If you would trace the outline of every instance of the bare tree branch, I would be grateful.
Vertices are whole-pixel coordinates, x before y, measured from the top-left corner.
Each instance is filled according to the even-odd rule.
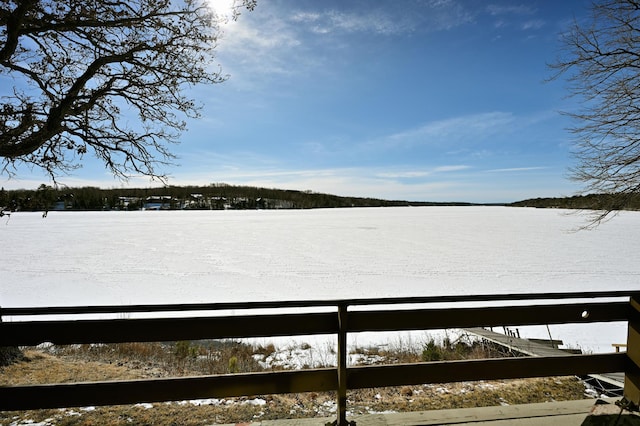
[[[592,5],[590,22],[583,24],[574,23],[568,32],[563,35],[563,50],[561,55],[550,67],[556,72],[552,78],[567,77],[569,94],[582,100],[581,110],[566,113],[575,123],[570,130],[577,138],[573,152],[577,164],[570,170],[571,178],[583,184],[583,193],[616,194],[616,197],[602,197],[609,201],[595,217],[594,223],[598,223],[615,211],[625,207],[625,203],[638,193],[640,185],[640,4],[637,0],[602,0]]]
[[[114,175],[125,179],[131,172],[162,178],[156,167],[167,164],[174,158],[167,146],[177,142],[180,134],[185,128],[184,118],[199,116],[199,106],[184,95],[184,89],[192,85],[221,83],[227,78],[213,63],[221,19],[209,9],[205,0],[105,0],[94,2],[82,0],[9,0],[0,5],[0,79],[11,79],[14,85],[0,84],[0,171],[11,174],[18,164],[26,163],[46,170],[52,178],[79,167],[83,156],[89,153],[99,158]],[[255,0],[240,0],[234,7],[234,17],[244,8],[255,8]],[[139,122],[128,123],[122,120],[124,110],[136,112]]]

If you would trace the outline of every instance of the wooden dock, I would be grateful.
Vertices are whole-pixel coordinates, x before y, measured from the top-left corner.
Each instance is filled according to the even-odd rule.
[[[567,352],[557,348],[559,342],[555,341],[551,341],[544,343],[542,341],[525,339],[510,335],[500,333],[487,329],[478,327],[472,328],[465,328],[464,331],[500,346],[512,352],[529,356],[562,356],[567,355]]]
[[[546,356],[560,356],[567,355],[567,352],[557,347],[563,343],[558,341],[552,341],[530,340],[507,334],[498,333],[491,330],[479,327],[473,328],[464,328],[465,332],[502,347],[507,351],[519,355],[538,357]],[[585,382],[595,388],[599,393],[611,396],[621,396],[624,385],[624,373],[610,373],[606,374],[594,374],[580,378]]]

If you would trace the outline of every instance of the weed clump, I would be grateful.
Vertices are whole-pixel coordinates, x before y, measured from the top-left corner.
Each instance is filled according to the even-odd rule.
[[[433,338],[428,341],[423,345],[421,357],[423,362],[450,360],[476,359],[487,358],[494,358],[502,355],[500,351],[493,346],[487,345],[479,341],[468,341],[460,340],[453,342],[448,338],[444,338],[442,344],[437,344]]]

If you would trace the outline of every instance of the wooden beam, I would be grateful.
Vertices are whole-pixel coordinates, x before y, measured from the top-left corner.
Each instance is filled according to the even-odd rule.
[[[142,342],[261,337],[330,334],[338,333],[338,319],[336,313],[307,313],[300,314],[265,315],[185,318],[88,320],[68,321],[48,321],[4,322],[0,323],[0,346],[33,346],[46,342],[59,344]]]
[[[610,303],[589,303],[548,305],[466,308],[455,309],[450,308],[444,309],[353,311],[349,311],[349,332],[413,330],[505,326],[602,322],[627,321],[630,315],[630,308],[628,302],[614,302]]]
[[[215,398],[250,395],[295,393],[314,391],[318,392],[335,390],[337,386],[337,377],[335,369],[315,369],[313,370],[291,371],[177,378],[100,382],[71,383],[43,385],[0,387],[0,411],[127,404],[146,402],[176,401],[205,398]]]
[[[350,306],[415,304],[479,302],[549,300],[573,299],[628,298],[638,291],[596,291],[590,292],[521,293],[509,294],[481,294],[446,296],[448,295],[415,297],[366,298],[354,299],[270,301],[254,302],[232,302],[210,303],[180,304],[109,305],[77,306],[31,307],[10,307],[0,308],[0,315],[5,316],[71,315],[82,314],[173,312],[264,309],[335,307],[342,305]]]
[[[0,411],[124,404],[263,394],[274,394],[337,390],[338,384],[336,369],[315,369],[310,370],[162,379],[21,386],[0,387]],[[435,383],[587,374],[623,371],[627,362],[626,354],[619,353],[595,355],[570,355],[561,357],[509,358],[393,365],[352,367],[347,369],[348,389]]]
[[[621,353],[593,355],[572,355],[552,357],[536,357],[504,358],[458,361],[452,361],[376,366],[363,366],[353,367],[348,370],[349,389],[437,383],[540,377],[575,375],[585,375],[591,373],[607,373],[624,371],[627,360],[626,355]]]
[[[347,305],[339,306],[338,316],[339,320],[338,347],[338,356],[337,375],[338,379],[337,396],[337,426],[347,426],[348,423],[346,419],[347,403],[348,378],[347,371],[347,356],[348,352],[347,347],[347,334],[348,326],[347,322],[348,316]]]
[[[627,349],[626,353],[629,361],[628,366],[625,371],[624,397],[637,408],[640,406],[640,297],[634,295],[631,299],[629,304],[633,314],[629,320],[628,326]]]

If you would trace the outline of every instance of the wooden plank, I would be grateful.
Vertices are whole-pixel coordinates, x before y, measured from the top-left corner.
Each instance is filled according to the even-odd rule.
[[[526,339],[530,341],[532,341],[531,342],[545,346],[557,348],[565,344],[562,340],[554,339],[534,338],[530,338],[530,337]]]
[[[630,320],[628,326],[627,349],[627,354],[629,361],[628,367],[624,370],[625,374],[624,385],[624,397],[637,408],[640,406],[640,297],[631,297],[630,306],[634,314]]]
[[[338,358],[337,375],[338,379],[337,396],[337,426],[345,426],[349,424],[346,419],[347,403],[348,376],[347,373],[347,334],[348,326],[347,321],[348,317],[347,306],[340,306],[338,314],[339,318],[338,349]]]
[[[338,389],[337,373],[335,369],[317,369],[310,370],[162,379],[66,384],[0,387],[0,411],[30,409],[123,404],[263,394],[276,394],[315,391],[328,391]],[[625,354],[606,354],[602,355],[570,355],[565,357],[537,358],[510,358],[377,366],[352,367],[347,370],[348,389],[434,383],[570,375],[623,371],[627,359]]]
[[[307,307],[307,308],[347,306],[384,305],[442,303],[510,301],[579,299],[616,298],[627,298],[639,293],[635,291],[595,291],[593,292],[521,293],[509,294],[448,295],[440,296],[344,299],[324,300],[303,300],[281,301],[206,303],[186,304],[162,304],[116,305],[72,306],[37,307],[8,307],[0,308],[0,316],[23,316],[93,314],[118,313],[162,312],[208,311],[231,310],[274,309]]]
[[[309,370],[276,372],[178,378],[103,382],[92,382],[43,385],[0,387],[0,411],[18,410],[127,404],[147,402],[176,401],[205,398],[215,398],[252,395],[331,391],[337,388],[337,377],[335,369],[315,369]]]
[[[425,411],[396,413],[390,414],[371,414],[354,417],[357,425],[394,426],[435,426],[456,425],[460,426],[481,425],[486,426],[491,424],[498,425],[572,425],[576,426],[581,424],[594,405],[594,399],[584,399],[586,400],[568,401],[549,403],[519,404],[515,405],[465,408],[440,409]]]
[[[617,353],[592,355],[569,355],[561,357],[529,357],[437,362],[378,366],[363,366],[353,367],[348,370],[348,381],[350,389],[392,386],[472,381],[574,375],[585,375],[591,373],[604,373],[624,371],[627,360],[626,354]]]
[[[338,319],[335,313],[306,313],[302,314],[230,316],[220,317],[141,319],[0,322],[0,346],[35,345],[45,342],[60,344],[85,343],[100,343],[189,340],[298,335],[331,334],[338,332]],[[507,325],[529,325],[544,322],[550,324],[577,322],[622,321],[629,317],[629,303],[614,303],[474,308],[452,309],[433,309],[402,311],[357,311],[348,313],[349,332],[433,329],[444,328],[463,328],[478,325],[490,326]],[[582,315],[583,311],[590,313],[585,319]]]
[[[630,314],[630,308],[628,302],[611,302],[609,303],[591,303],[523,306],[469,308],[449,309],[398,310],[354,311],[349,314],[349,332],[379,331],[416,330],[504,326],[515,326],[553,324],[628,321]]]
[[[336,313],[307,313],[300,314],[266,315],[218,317],[142,319],[89,320],[73,321],[42,321],[4,322],[0,323],[0,346],[32,346],[47,342],[58,344],[137,342],[166,341],[283,336],[327,334],[337,333],[338,321]]]

